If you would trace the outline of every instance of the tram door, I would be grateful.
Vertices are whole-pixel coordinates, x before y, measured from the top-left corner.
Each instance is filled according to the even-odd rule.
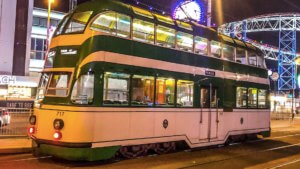
[[[200,103],[201,107],[200,122],[200,140],[208,140],[212,139],[217,138],[217,134],[218,124],[217,120],[218,116],[216,108],[217,108],[217,89],[212,87],[211,85],[208,87],[202,87],[201,90],[201,96]]]

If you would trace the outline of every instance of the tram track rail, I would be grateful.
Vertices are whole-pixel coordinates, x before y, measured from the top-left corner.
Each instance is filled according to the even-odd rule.
[[[273,151],[286,149],[298,146],[300,146],[300,142],[298,142],[291,144],[287,145],[275,146],[270,148],[266,148],[261,150],[248,152],[248,153],[237,155],[227,158],[216,160],[200,163],[196,163],[192,165],[181,167],[182,169],[186,168],[199,167],[211,164],[228,161],[229,160],[233,160],[239,158],[245,157],[258,153],[268,152]],[[0,160],[0,163],[4,162],[7,163],[11,163],[28,161],[41,160],[48,160],[55,159],[51,156],[44,156],[38,157],[26,156],[26,157],[15,159],[8,159]],[[271,140],[280,140],[284,138],[290,138],[300,136],[300,133],[295,133],[297,134],[292,134],[274,137],[267,138],[263,139],[253,140],[244,142],[245,144],[250,143],[263,142]],[[276,168],[299,162],[300,162],[300,158],[299,160],[296,160],[286,163],[279,164],[271,168]],[[112,163],[123,161],[127,161],[123,159],[115,159],[108,163]],[[227,147],[232,147],[237,146],[242,144],[244,143],[238,143],[236,144],[231,144]],[[152,157],[155,155],[149,155],[145,157]],[[98,164],[100,165],[103,164],[98,162],[94,164]],[[88,167],[90,165],[86,163],[85,163]],[[71,165],[73,164],[71,163],[67,162]],[[78,165],[76,162],[75,166]],[[79,166],[83,166],[85,165],[81,165]]]
[[[197,163],[192,165],[181,167],[179,168],[181,169],[185,169],[189,168],[198,167],[215,163],[226,162],[224,161],[233,160],[239,158],[246,157],[257,153],[261,153],[273,151],[286,149],[298,146],[300,146],[300,142],[296,142],[298,143],[291,144],[289,145],[279,146],[271,148],[263,149],[265,150],[252,151],[248,153],[238,155],[227,158],[216,160],[211,161],[202,163]],[[300,136],[300,134],[293,134],[291,135],[287,135],[283,136],[273,137],[262,139],[249,141],[243,142],[246,143],[251,143],[267,141],[272,140],[276,140],[284,138],[295,137]],[[300,162],[300,159],[298,159],[290,162],[284,163],[274,166],[268,169],[273,169],[289,165],[295,163]],[[242,143],[232,143],[234,144],[229,144],[229,146],[234,146],[244,144]]]

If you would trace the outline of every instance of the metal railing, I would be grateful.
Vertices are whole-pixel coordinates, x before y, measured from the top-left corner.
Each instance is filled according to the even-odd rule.
[[[0,127],[0,140],[1,138],[2,137],[10,137],[23,136],[27,136],[27,127],[29,123],[28,121],[29,117],[33,111],[32,109],[24,108],[14,108],[0,107],[0,110],[4,109],[7,110],[8,114],[9,115],[0,115],[0,121],[2,121],[2,125]],[[10,118],[9,119],[9,120],[6,119]]]

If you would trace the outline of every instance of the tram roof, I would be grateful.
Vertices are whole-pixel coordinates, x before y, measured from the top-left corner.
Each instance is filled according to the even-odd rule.
[[[117,0],[93,0],[81,4],[76,8],[74,12],[78,12],[93,11],[92,18],[100,13],[107,11],[113,11],[131,16],[132,16],[138,19],[143,19],[143,20],[162,25],[167,26],[174,29],[188,33],[193,33],[205,37],[210,37],[210,39],[217,39],[227,44],[233,44],[257,51],[257,48],[252,45],[251,44],[234,39],[225,35],[219,35],[215,29],[207,27],[207,26],[199,24],[195,22],[183,22],[191,26],[192,29],[190,30],[179,25],[179,22],[182,22],[182,21],[172,19],[172,17],[166,15],[158,14],[148,10],[138,7],[121,2]],[[158,18],[160,16],[167,18],[170,18],[169,22],[165,21],[165,22]],[[136,14],[140,12],[145,14]],[[147,15],[152,15],[152,17],[146,16]],[[172,22],[174,24],[169,23]]]

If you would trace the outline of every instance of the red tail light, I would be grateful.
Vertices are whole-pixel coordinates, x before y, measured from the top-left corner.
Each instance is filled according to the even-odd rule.
[[[62,137],[62,133],[59,131],[55,131],[54,135],[53,133],[53,138],[56,140],[60,140]]]
[[[28,134],[31,135],[35,133],[35,127],[29,127],[28,130]]]
[[[9,115],[8,111],[4,111],[3,115],[4,114],[5,115]]]

